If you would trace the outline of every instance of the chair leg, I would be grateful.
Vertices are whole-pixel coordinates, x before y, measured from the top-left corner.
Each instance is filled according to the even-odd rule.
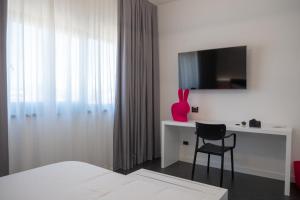
[[[198,136],[197,136],[195,148],[194,157],[192,171],[191,180],[195,179],[194,178],[194,176],[196,161],[197,155],[198,151],[197,153],[198,148],[198,144],[199,140]]]
[[[220,187],[222,187],[223,182],[223,178],[224,164],[224,153],[221,157],[221,172],[220,183]]]
[[[195,151],[194,156],[193,165],[192,169],[192,173],[191,180],[195,179],[194,178],[195,167],[196,163],[197,151]]]
[[[207,174],[209,174],[210,164],[210,154],[208,154],[207,167]]]
[[[231,167],[232,179],[234,179],[234,164],[233,153],[233,149],[231,149]]]

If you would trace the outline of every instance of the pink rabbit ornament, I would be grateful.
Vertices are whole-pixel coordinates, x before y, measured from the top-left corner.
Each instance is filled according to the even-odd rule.
[[[178,92],[179,102],[173,104],[171,108],[171,110],[174,121],[185,122],[189,121],[187,116],[190,111],[190,106],[187,100],[188,100],[189,90],[187,89],[183,91],[182,89],[178,89]]]

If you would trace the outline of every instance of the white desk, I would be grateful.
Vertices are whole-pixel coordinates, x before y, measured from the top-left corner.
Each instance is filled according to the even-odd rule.
[[[239,126],[235,123],[229,122],[222,122],[202,121],[198,121],[203,123],[220,124],[225,124],[228,131],[232,131],[237,133],[240,132],[273,135],[280,135],[285,137],[286,146],[285,159],[285,186],[284,191],[285,195],[289,196],[290,192],[290,178],[291,156],[291,146],[292,132],[292,128],[286,127],[280,127],[280,128],[270,125],[265,125],[263,124],[262,128],[251,128],[247,126]],[[186,127],[191,128],[195,127],[195,121],[183,122],[178,122],[170,120],[162,121],[161,126],[161,167],[164,168],[178,161],[179,157],[179,150],[180,142],[179,135],[175,133],[169,127]]]

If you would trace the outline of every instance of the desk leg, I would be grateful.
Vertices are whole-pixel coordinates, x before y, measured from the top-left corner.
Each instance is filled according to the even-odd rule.
[[[287,196],[291,195],[290,194],[290,179],[291,173],[290,175],[291,167],[291,134],[288,134],[286,137],[286,150],[285,167],[285,185],[284,194]]]
[[[161,167],[164,168],[165,168],[174,163],[178,161],[179,157],[179,147],[180,143],[179,134],[175,129],[162,123],[161,128]]]

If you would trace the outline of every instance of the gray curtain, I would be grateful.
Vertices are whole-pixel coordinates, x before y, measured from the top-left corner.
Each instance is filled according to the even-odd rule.
[[[131,168],[136,165],[160,156],[160,125],[159,102],[159,76],[158,53],[158,38],[157,7],[146,0],[119,0],[119,47],[117,73],[117,85],[116,104],[114,134],[114,170],[121,169],[126,170]]]
[[[8,162],[8,139],[7,108],[7,97],[6,66],[6,35],[7,13],[7,0],[0,0],[0,176],[6,175],[9,173]]]

